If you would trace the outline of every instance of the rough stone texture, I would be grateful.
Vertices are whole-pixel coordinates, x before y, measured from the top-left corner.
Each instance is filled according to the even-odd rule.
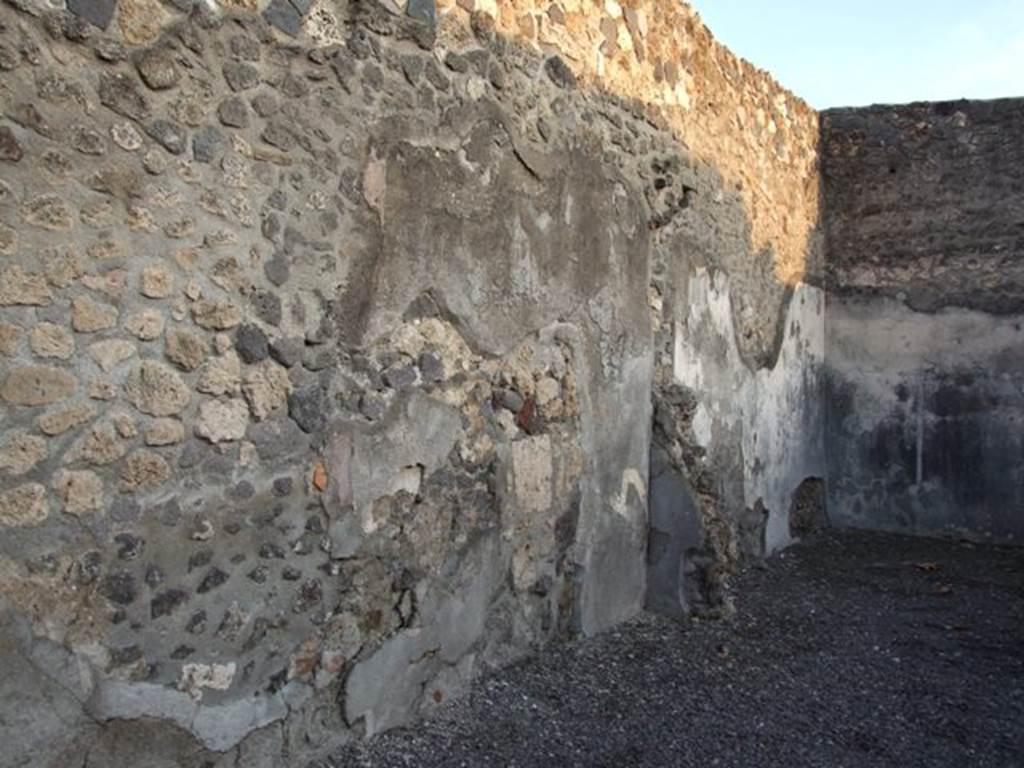
[[[834,295],[896,298],[915,311],[931,313],[946,307],[961,307],[994,314],[1024,315],[1024,245],[1020,232],[1020,212],[1024,202],[1021,168],[1024,160],[1024,99],[1002,99],[826,111],[822,124],[823,169],[829,254],[827,270],[830,290]]]
[[[4,73],[4,101],[14,143],[4,139],[3,190],[16,203],[0,210],[3,433],[45,442],[45,454],[21,475],[1,472],[0,600],[11,600],[20,632],[2,651],[20,675],[37,674],[40,735],[0,733],[21,762],[86,755],[90,765],[270,765],[324,753],[335,742],[407,723],[489,671],[548,641],[607,630],[658,598],[668,612],[729,613],[729,578],[740,561],[789,543],[794,491],[809,477],[823,477],[818,387],[824,321],[821,291],[799,281],[819,264],[816,114],[715,43],[691,10],[668,0],[599,5],[532,3],[237,2],[218,12],[154,0],[120,0],[105,35],[87,36],[73,18],[0,6],[0,45],[35,59]],[[71,330],[78,355],[36,360],[31,339],[62,336],[45,324]],[[671,543],[656,557],[648,510]]]
[[[453,702],[445,685],[431,686],[434,701],[429,722],[343,747],[326,759],[306,761],[300,768],[334,766],[526,766],[548,768],[571,766],[785,766],[792,768],[831,766],[1014,766],[1024,748],[1019,690],[1024,683],[1024,640],[1018,630],[1024,616],[1020,586],[1024,573],[1019,550],[856,532],[845,532],[803,545],[744,572],[738,581],[745,599],[734,621],[681,623],[647,616],[603,635],[541,650],[534,658],[483,678],[466,697]],[[683,722],[700,738],[679,733]]]
[[[824,173],[828,240],[828,515],[834,524],[896,531],[1020,541],[1024,535],[1024,478],[1019,459],[1024,447],[1019,426],[1024,416],[1024,249],[1020,235],[1022,192],[1020,185],[1024,132],[1020,99],[829,111],[823,118]]]

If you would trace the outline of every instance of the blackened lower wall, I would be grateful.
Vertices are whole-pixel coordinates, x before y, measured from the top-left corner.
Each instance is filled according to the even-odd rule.
[[[822,120],[829,301],[827,312],[828,431],[830,516],[838,524],[932,534],[955,533],[1010,540],[1024,535],[1024,335],[1024,100],[999,100],[837,110],[825,113]]]

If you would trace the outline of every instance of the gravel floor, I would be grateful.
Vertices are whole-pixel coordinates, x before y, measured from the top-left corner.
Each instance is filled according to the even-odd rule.
[[[799,546],[743,574],[739,579],[740,611],[732,622],[681,625],[645,616],[613,633],[552,649],[480,682],[473,691],[427,723],[350,746],[322,766],[779,766],[855,766],[1024,766],[1024,550],[844,532]]]

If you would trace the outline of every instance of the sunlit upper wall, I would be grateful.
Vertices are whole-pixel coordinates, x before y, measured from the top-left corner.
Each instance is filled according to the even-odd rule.
[[[758,69],[716,42],[695,11],[677,0],[475,0],[438,0],[438,10],[443,22],[468,22],[470,12],[479,11],[494,16],[501,33],[564,58],[580,79],[623,96],[658,106],[678,137],[700,158],[716,168],[744,200],[751,221],[753,245],[756,250],[770,249],[775,257],[777,278],[790,284],[804,277],[811,236],[818,222],[819,189],[818,156],[818,115],[810,106],[780,86],[768,73]]]
[[[452,40],[452,33],[468,25],[473,11],[492,16],[500,33],[525,45],[564,57],[580,81],[659,108],[665,121],[696,157],[714,167],[743,199],[751,222],[752,248],[772,252],[778,279],[791,284],[803,279],[818,218],[818,114],[804,102],[784,89],[767,73],[749,64],[715,41],[694,10],[678,0],[436,0],[436,11],[441,47]],[[212,10],[262,12],[279,34],[308,34],[323,44],[342,42],[348,1],[338,0],[202,0]],[[131,44],[148,44],[175,15],[155,0],[118,0],[109,23]],[[417,8],[430,7],[428,0],[375,0],[402,14],[411,1]]]

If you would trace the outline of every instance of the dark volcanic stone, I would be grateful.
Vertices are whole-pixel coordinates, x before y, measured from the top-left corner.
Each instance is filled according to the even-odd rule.
[[[275,479],[273,482],[273,492],[275,496],[282,497],[288,496],[292,493],[294,481],[292,477],[281,477]]]
[[[383,377],[385,384],[392,389],[400,389],[415,384],[417,377],[415,368],[411,365],[405,365],[391,368],[384,372]]]
[[[307,433],[318,432],[326,426],[326,399],[323,391],[317,384],[294,391],[288,398],[289,415],[302,430]]]
[[[204,163],[211,163],[226,145],[226,138],[220,130],[212,126],[207,126],[195,133],[192,140],[193,154],[197,162]]]
[[[255,488],[251,482],[247,480],[242,480],[235,485],[230,491],[229,495],[232,499],[239,500],[244,500],[251,499],[255,494]]]
[[[176,647],[172,652],[170,656],[173,660],[183,660],[189,657],[195,652],[195,648],[184,644]]]
[[[249,120],[248,110],[243,100],[235,95],[224,100],[218,107],[218,117],[222,124],[229,127],[244,128],[248,126]]]
[[[450,85],[450,79],[443,73],[441,69],[433,59],[428,59],[425,67],[424,74],[426,78],[431,85],[438,90],[444,91],[448,89]]]
[[[76,561],[73,571],[73,577],[76,584],[83,586],[96,582],[102,570],[102,558],[99,552],[88,552]]]
[[[266,118],[276,113],[279,107],[277,99],[272,94],[263,92],[256,95],[251,101],[252,106],[257,115]],[[283,208],[278,209],[283,211]]]
[[[422,75],[424,68],[424,61],[422,57],[413,55],[407,55],[402,57],[401,62],[402,69],[407,81],[412,85],[416,85]]]
[[[304,348],[304,343],[300,338],[290,337],[275,340],[271,345],[270,349],[270,353],[274,360],[287,368],[291,368],[298,364],[302,359]]]
[[[104,38],[96,41],[94,51],[96,56],[102,61],[110,63],[115,63],[126,60],[128,53],[126,48],[120,41],[110,38]]]
[[[188,572],[191,573],[192,571],[207,565],[212,561],[213,554],[212,550],[205,549],[190,555],[188,562]]]
[[[143,552],[145,545],[145,540],[130,533],[122,533],[115,536],[114,540],[118,550],[118,558],[125,561],[129,561],[137,559]]]
[[[244,362],[250,364],[257,363],[267,358],[269,354],[269,347],[266,335],[258,326],[251,324],[243,324],[237,329],[235,343],[235,347],[239,355]]]
[[[173,527],[178,525],[182,518],[182,511],[177,496],[156,506],[153,510],[153,516],[162,524],[168,527]]]
[[[232,56],[237,59],[255,62],[259,61],[261,53],[260,43],[251,36],[239,34],[232,36],[229,42],[229,48]]]
[[[261,139],[266,143],[283,151],[287,151],[291,149],[296,140],[293,134],[283,122],[279,121],[275,121],[268,124],[261,135]]]
[[[135,662],[143,658],[143,653],[141,649],[138,645],[132,645],[121,648],[110,649],[110,668],[116,668],[126,666]]]
[[[19,142],[10,128],[4,126],[0,128],[0,160],[11,162],[17,162],[22,159],[24,152]]]
[[[371,420],[376,420],[381,418],[384,414],[386,410],[386,401],[382,396],[376,393],[365,393],[360,397],[359,404],[359,410],[362,415]]]
[[[525,400],[521,394],[513,390],[507,389],[497,389],[494,393],[493,398],[496,404],[514,413],[519,413],[524,406]]]
[[[259,548],[259,557],[265,559],[284,559],[285,555],[283,548],[272,542],[264,542]]]
[[[322,588],[319,580],[311,579],[302,584],[299,590],[296,601],[292,608],[295,613],[302,613],[307,611],[314,607],[321,602],[322,596]]]
[[[423,380],[429,382],[434,382],[441,381],[444,376],[444,371],[442,361],[435,355],[429,352],[422,352],[418,359],[418,364]]]
[[[148,87],[154,90],[163,90],[172,88],[178,84],[180,75],[177,65],[171,52],[165,48],[153,48],[143,53],[136,62],[136,66],[143,81]]]
[[[187,133],[184,128],[172,121],[161,118],[157,118],[148,124],[145,129],[146,133],[172,154],[179,155],[183,153],[187,145]]]
[[[433,26],[436,24],[436,4],[435,0],[409,0],[406,10],[407,15],[412,18],[423,23]]]
[[[495,62],[490,65],[488,72],[488,77],[493,87],[499,90],[504,88],[507,80],[505,72],[500,64]]]
[[[86,42],[92,37],[93,31],[92,26],[85,20],[79,16],[68,14],[62,14],[60,20],[61,26],[61,30],[67,40],[74,42]]]
[[[555,55],[550,57],[546,60],[544,65],[545,71],[553,83],[562,88],[570,88],[576,85],[576,79],[574,74],[565,62],[560,56]]]
[[[302,16],[288,0],[272,0],[263,13],[263,18],[270,24],[286,34],[293,37],[297,36],[301,30]]]
[[[224,584],[230,575],[218,568],[214,567],[209,570],[204,577],[196,591],[200,594],[204,594]]]
[[[307,370],[314,371],[320,371],[336,365],[337,361],[336,355],[333,350],[315,347],[311,347],[306,349],[303,355],[303,365]]]
[[[137,592],[134,576],[126,571],[116,571],[109,574],[104,581],[103,588],[103,593],[106,598],[119,605],[126,606],[134,602]]]
[[[75,149],[83,154],[95,156],[103,156],[106,152],[106,140],[100,133],[85,126],[79,125],[74,127],[71,138],[71,142]]]
[[[105,74],[100,77],[98,92],[102,104],[116,113],[134,120],[141,120],[148,116],[150,109],[147,101],[134,78],[123,74]]]
[[[857,533],[829,533],[821,540],[803,544],[737,574],[738,613],[731,621],[680,622],[645,615],[598,636],[545,647],[535,657],[480,679],[469,693],[439,710],[429,721],[342,746],[329,763],[390,768],[411,765],[564,767],[762,766],[780,768],[939,766],[1019,766],[1024,749],[1021,708],[1024,685],[1024,593],[1024,565],[1019,548],[965,546],[960,542]],[[923,563],[936,563],[938,572],[913,567]]]
[[[469,67],[469,60],[464,56],[455,52],[449,52],[445,58],[445,63],[448,68],[457,73],[464,73],[468,71]]]
[[[276,189],[267,197],[267,204],[271,207],[278,211],[284,211],[287,206],[287,195],[285,191],[281,189]]]
[[[149,565],[146,571],[145,580],[147,585],[152,588],[156,588],[165,581],[165,576],[162,570],[157,565]]]
[[[276,326],[280,325],[282,318],[282,306],[280,298],[275,293],[264,291],[256,291],[250,298],[250,302],[258,318],[270,325]]]
[[[207,614],[205,610],[200,610],[192,615],[186,625],[185,630],[191,634],[201,634],[206,630]]]
[[[249,89],[255,86],[259,83],[259,71],[252,65],[246,62],[234,61],[229,61],[224,64],[222,69],[225,80],[231,89],[236,92]]]
[[[281,231],[281,225],[279,217],[272,211],[267,213],[262,217],[261,226],[261,235],[272,242],[276,240]]]
[[[172,614],[179,607],[190,598],[187,592],[177,589],[171,589],[160,593],[151,601],[151,618],[155,619]]]
[[[276,418],[250,424],[246,436],[255,446],[261,460],[267,462],[275,462],[302,455],[309,447],[309,438],[291,418]]]
[[[178,464],[179,468],[186,469],[192,468],[200,464],[208,451],[207,445],[201,441],[192,439],[186,443],[179,458]]]
[[[105,30],[112,19],[116,5],[116,0],[68,0],[67,9],[74,14],[84,19],[94,26]]]
[[[279,87],[280,91],[291,98],[302,98],[309,94],[309,85],[304,79],[292,73],[289,73],[284,76]]]

